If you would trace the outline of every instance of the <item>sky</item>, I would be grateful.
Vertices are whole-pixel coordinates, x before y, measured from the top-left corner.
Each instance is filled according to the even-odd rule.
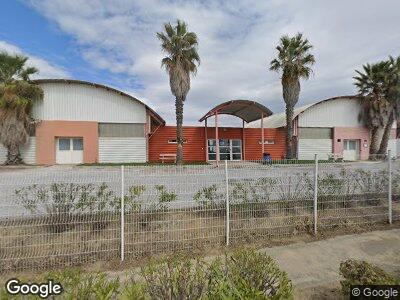
[[[300,31],[309,39],[316,62],[313,74],[307,81],[301,81],[301,92],[298,106],[341,95],[351,95],[356,93],[352,78],[364,63],[372,63],[386,58],[390,55],[400,56],[400,0],[339,0],[333,1],[303,0],[245,0],[185,1],[169,0],[5,0],[0,3],[0,49],[29,56],[29,65],[35,65],[40,71],[36,78],[71,78],[104,84],[124,91],[140,99],[154,109],[171,125],[175,122],[174,99],[170,91],[168,75],[161,67],[162,52],[155,33],[163,30],[163,24],[181,19],[188,23],[188,29],[198,34],[201,62],[197,74],[191,81],[191,89],[184,105],[184,125],[199,125],[198,119],[216,105],[229,100],[246,99],[260,102],[276,113],[282,112],[284,108],[280,75],[269,70],[269,63],[276,55],[276,45],[283,34],[293,35]],[[225,116],[220,125],[239,125],[239,120],[231,116]]]

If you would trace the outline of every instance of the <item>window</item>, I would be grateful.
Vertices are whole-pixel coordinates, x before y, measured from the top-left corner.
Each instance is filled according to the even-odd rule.
[[[172,139],[167,141],[169,142],[167,143],[172,144],[177,144],[177,140],[176,139]],[[187,141],[185,138],[183,141],[184,144],[188,142]]]
[[[59,150],[62,151],[69,151],[70,149],[70,139],[68,138],[60,138],[59,141]]]
[[[73,150],[83,150],[83,139],[81,138],[74,138],[73,141]]]
[[[242,158],[242,140],[236,139],[220,139],[219,142],[219,160],[241,160]],[[213,161],[211,160],[216,160],[216,143],[215,139],[211,139],[207,141],[208,145],[208,160]]]

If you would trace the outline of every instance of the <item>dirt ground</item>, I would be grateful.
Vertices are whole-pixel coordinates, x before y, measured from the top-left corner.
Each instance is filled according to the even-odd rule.
[[[353,235],[337,236],[329,239],[306,243],[302,242],[289,245],[274,247],[262,250],[269,254],[277,260],[281,268],[287,271],[295,287],[295,299],[340,299],[340,279],[338,270],[340,262],[349,258],[365,260],[379,266],[385,270],[400,277],[400,229],[391,229],[393,230],[377,231]]]

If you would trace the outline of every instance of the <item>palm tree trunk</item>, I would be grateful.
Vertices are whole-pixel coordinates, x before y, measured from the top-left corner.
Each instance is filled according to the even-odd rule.
[[[394,115],[395,114],[391,113],[387,124],[386,124],[380,145],[380,147],[378,151],[378,154],[386,154],[387,152],[388,144],[390,139],[392,126],[394,121]]]
[[[282,86],[283,96],[286,106],[286,132],[287,130],[286,137],[286,158],[291,159],[293,158],[294,149],[293,148],[293,124],[294,108],[298,100],[300,92],[300,83],[298,78],[288,77],[284,75],[282,77]]]
[[[374,126],[371,130],[371,139],[369,153],[370,155],[374,155],[377,154],[378,150],[379,140],[378,129],[375,127]]]
[[[286,132],[287,130],[286,139],[286,158],[291,159],[293,158],[293,120],[294,110],[293,106],[289,105],[286,105]]]
[[[183,121],[183,107],[184,101],[180,99],[176,98],[175,102],[176,116],[176,121],[177,145],[177,149],[176,156],[177,154],[176,163],[178,164],[182,164],[183,162],[183,125],[182,127]]]
[[[7,158],[5,164],[6,165],[17,165],[22,163],[23,162],[20,154],[19,147],[18,145],[11,145],[7,150]]]

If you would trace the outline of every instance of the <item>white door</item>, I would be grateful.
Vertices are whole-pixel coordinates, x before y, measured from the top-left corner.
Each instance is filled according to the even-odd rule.
[[[56,145],[56,164],[79,164],[83,163],[83,138],[58,138]]]
[[[359,159],[359,140],[344,140],[343,155],[343,159],[349,161],[355,161]]]

